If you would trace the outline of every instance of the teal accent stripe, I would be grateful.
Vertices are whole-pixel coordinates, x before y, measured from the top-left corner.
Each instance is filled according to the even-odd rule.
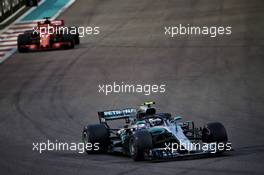
[[[70,0],[46,0],[45,2],[40,5],[30,13],[25,16],[21,21],[27,21],[43,19],[45,17],[52,17],[57,14],[59,10],[61,10],[64,6],[70,2]]]

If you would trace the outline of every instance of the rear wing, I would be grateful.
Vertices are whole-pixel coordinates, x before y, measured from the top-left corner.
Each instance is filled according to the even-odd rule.
[[[135,118],[137,113],[137,110],[133,108],[125,108],[127,109],[117,110],[113,110],[98,112],[98,116],[99,116],[100,123],[105,122],[109,120],[113,120],[124,119],[127,121],[131,118]]]
[[[64,20],[53,20],[52,22],[51,20],[51,25],[58,26],[64,26],[65,22],[64,24]]]
[[[64,26],[65,25],[64,20],[51,20],[53,21],[48,21],[51,23],[46,23],[46,21],[40,21],[37,23],[38,27],[44,27],[48,25],[55,26]]]

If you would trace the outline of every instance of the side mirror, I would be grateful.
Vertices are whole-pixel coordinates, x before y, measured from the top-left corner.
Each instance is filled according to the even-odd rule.
[[[181,120],[183,118],[180,116],[176,116],[176,118],[175,116],[173,120],[176,121]]]
[[[173,118],[172,123],[176,123],[178,121],[182,119],[182,117],[181,116],[177,116]]]

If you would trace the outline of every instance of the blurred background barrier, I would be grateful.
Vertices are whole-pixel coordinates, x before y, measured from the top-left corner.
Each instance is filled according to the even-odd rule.
[[[6,19],[14,14],[25,5],[28,6],[37,6],[38,4],[38,0],[0,0],[0,23],[2,23]]]
[[[10,16],[19,10],[21,7],[25,5],[26,1],[24,0],[0,0],[1,4],[0,2],[0,22],[2,22]]]

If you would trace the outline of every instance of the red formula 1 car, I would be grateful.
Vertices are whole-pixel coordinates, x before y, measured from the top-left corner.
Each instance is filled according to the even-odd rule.
[[[37,23],[37,27],[32,30],[25,31],[24,33],[19,35],[17,39],[17,47],[19,52],[39,51],[44,50],[65,49],[71,49],[73,48],[80,43],[79,35],[78,30],[76,27],[65,27],[64,24],[64,20],[54,20],[52,21],[47,18],[45,18],[45,20]]]

